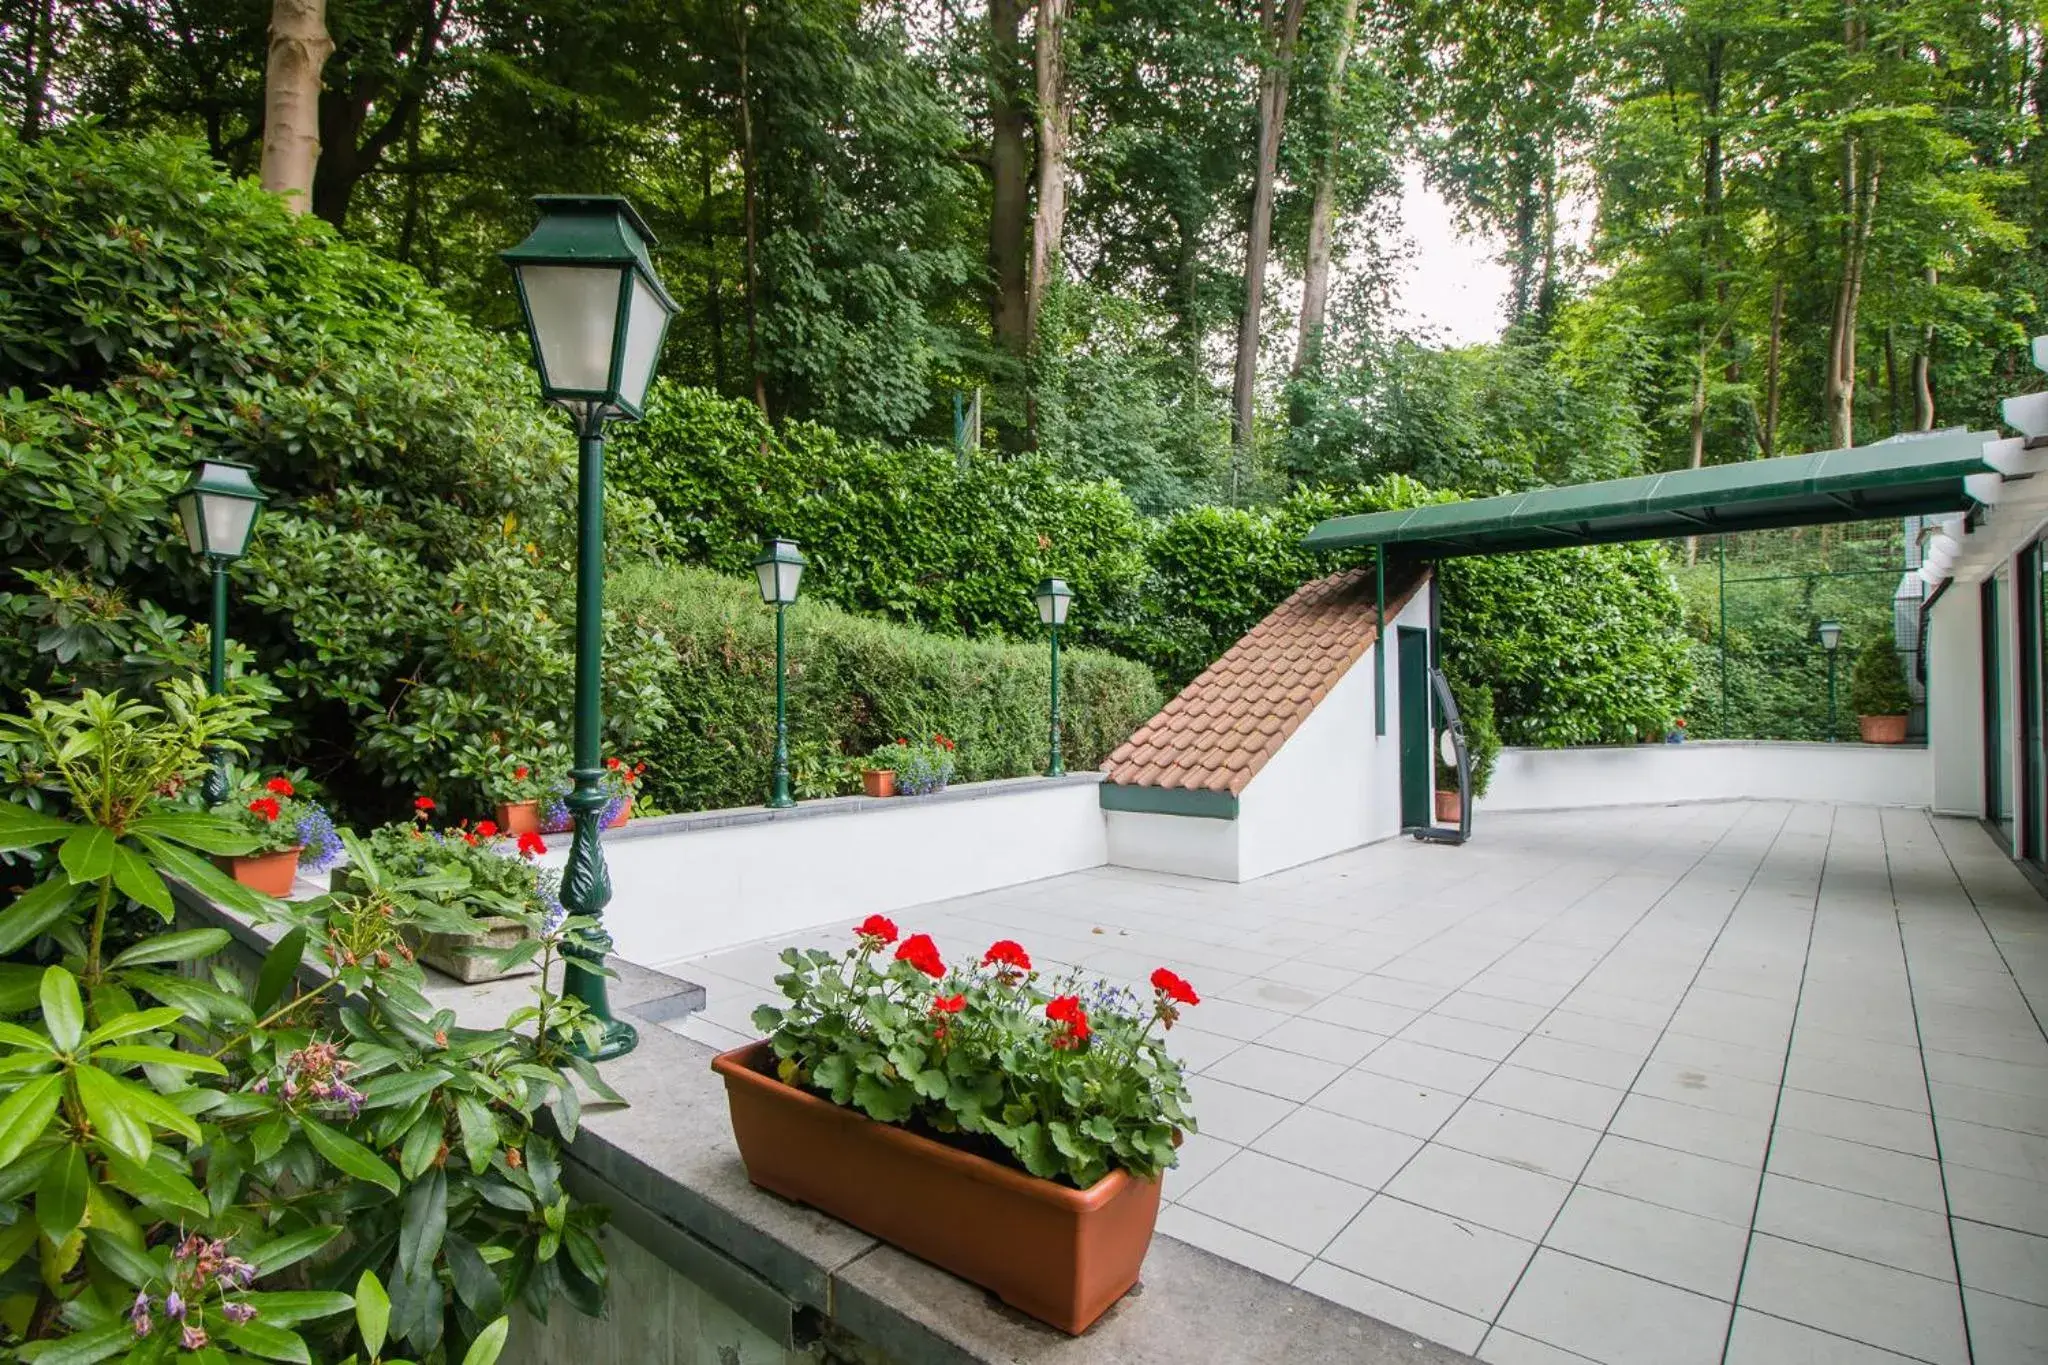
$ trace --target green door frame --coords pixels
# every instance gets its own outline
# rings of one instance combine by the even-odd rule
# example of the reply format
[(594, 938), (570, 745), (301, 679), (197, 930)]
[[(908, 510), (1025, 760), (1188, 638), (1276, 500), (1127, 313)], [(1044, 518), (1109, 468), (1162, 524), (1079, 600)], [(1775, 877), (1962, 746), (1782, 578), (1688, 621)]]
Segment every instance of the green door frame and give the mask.
[(1400, 724), (1400, 770), (1401, 822), (1404, 829), (1425, 828), (1433, 822), (1432, 735), (1429, 672), (1430, 662), (1429, 633), (1422, 628), (1397, 627)]

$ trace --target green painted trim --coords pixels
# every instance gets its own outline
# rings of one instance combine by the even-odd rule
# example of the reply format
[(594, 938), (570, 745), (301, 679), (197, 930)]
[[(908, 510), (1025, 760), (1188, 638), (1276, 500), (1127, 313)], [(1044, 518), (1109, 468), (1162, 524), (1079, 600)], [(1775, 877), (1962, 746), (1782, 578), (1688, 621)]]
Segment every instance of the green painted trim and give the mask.
[(1236, 820), (1239, 812), (1239, 798), (1227, 792), (1120, 784), (1106, 781), (1099, 786), (1099, 804), (1102, 809), (1227, 820)]

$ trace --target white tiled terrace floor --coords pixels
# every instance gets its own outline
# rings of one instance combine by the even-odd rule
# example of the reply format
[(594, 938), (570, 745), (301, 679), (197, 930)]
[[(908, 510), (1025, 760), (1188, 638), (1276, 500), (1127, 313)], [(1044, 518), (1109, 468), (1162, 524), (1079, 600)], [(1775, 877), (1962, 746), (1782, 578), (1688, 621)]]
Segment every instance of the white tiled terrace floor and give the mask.
[[(1138, 982), (1162, 961), (1189, 976), (1206, 998), (1171, 1035), (1188, 1067), (1201, 1128), (1168, 1180), (1159, 1230), (1498, 1365), (1892, 1365), (2004, 1365), (2048, 1357), (2048, 908), (1976, 824), (1905, 811), (1756, 802), (1481, 818), (1473, 844), (1454, 849), (1395, 840), (1239, 887), (1107, 868), (899, 913), (962, 959), (998, 937), (1017, 937), (1037, 956)], [(722, 1047), (751, 1038), (750, 1009), (771, 997), (779, 941), (670, 965), (709, 988), (708, 1010), (674, 1027)], [(845, 946), (846, 924), (784, 940)]]

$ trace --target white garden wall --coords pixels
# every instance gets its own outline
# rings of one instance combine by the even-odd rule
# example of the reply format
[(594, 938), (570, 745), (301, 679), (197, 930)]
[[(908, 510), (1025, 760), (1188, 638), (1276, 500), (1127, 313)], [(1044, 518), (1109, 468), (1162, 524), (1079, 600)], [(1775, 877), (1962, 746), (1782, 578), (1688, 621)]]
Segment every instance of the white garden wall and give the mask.
[[(1935, 604), (1928, 618), (1928, 745), (1933, 767), (1932, 807), (1939, 813), (1978, 817), (1985, 812), (1985, 742), (1983, 631), (1981, 591), (1976, 585), (1952, 585)], [(2008, 728), (2009, 765), (2016, 761), (2016, 738)], [(2008, 659), (2017, 652), (2007, 649)]]
[(1934, 796), (1933, 765), (1928, 749), (1912, 746), (1746, 741), (1689, 741), (1684, 743), (1559, 749), (1503, 749), (1486, 796), (1477, 804), (1474, 837), (1483, 837), (1486, 813), (1749, 798), (1927, 807)]

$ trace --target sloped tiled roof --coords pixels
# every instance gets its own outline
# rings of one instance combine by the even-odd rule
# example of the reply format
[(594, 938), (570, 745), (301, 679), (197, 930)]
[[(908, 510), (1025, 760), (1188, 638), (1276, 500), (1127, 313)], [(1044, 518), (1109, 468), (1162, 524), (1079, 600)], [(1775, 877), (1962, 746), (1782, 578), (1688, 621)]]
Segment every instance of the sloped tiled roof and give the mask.
[[(1107, 780), (1115, 784), (1239, 794), (1378, 637), (1372, 573), (1356, 568), (1305, 584), (1228, 650), (1113, 753), (1105, 765)], [(1389, 618), (1396, 616), (1426, 577), (1414, 580), (1386, 604)]]

